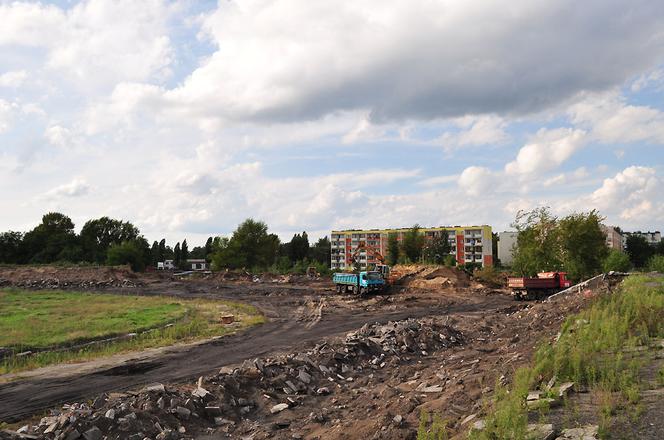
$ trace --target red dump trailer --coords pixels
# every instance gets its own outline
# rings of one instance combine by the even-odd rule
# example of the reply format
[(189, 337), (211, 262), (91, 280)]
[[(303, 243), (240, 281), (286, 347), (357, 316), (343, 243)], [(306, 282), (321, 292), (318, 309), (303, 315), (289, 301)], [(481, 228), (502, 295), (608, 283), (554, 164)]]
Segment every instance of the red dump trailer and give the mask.
[(543, 272), (537, 274), (537, 277), (512, 277), (508, 278), (508, 286), (517, 300), (526, 299), (540, 299), (558, 292), (572, 286), (571, 282), (567, 277), (567, 272)]

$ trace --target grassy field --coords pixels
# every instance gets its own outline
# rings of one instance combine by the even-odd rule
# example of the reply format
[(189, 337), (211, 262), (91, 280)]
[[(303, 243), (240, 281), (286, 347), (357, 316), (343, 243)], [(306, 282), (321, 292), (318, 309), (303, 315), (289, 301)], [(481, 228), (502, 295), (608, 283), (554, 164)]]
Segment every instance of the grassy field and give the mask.
[[(39, 352), (30, 356), (10, 357), (0, 362), (0, 373), (15, 372), (56, 363), (79, 361), (117, 353), (167, 345), (220, 335), (263, 322), (264, 318), (254, 307), (227, 301), (187, 300), (165, 297), (100, 294), (56, 291), (26, 291), (15, 289), (0, 290), (0, 347), (10, 348), (17, 352), (28, 350)], [(128, 334), (137, 333), (131, 338), (80, 348), (72, 347), (83, 343)], [(235, 315), (237, 324), (231, 327), (222, 325), (219, 318), (226, 313)]]
[(472, 439), (526, 438), (527, 416), (526, 399), (527, 393), (555, 376), (558, 383), (573, 381), (578, 386), (588, 387), (600, 397), (600, 436), (605, 439), (606, 431), (617, 406), (634, 405), (638, 402), (640, 393), (639, 362), (622, 352), (631, 347), (648, 345), (651, 338), (664, 338), (664, 277), (632, 276), (624, 281), (620, 291), (598, 298), (589, 308), (568, 318), (562, 326), (560, 338), (556, 344), (543, 344), (536, 354), (531, 366), (516, 371), (510, 389), (497, 384), (493, 399), (489, 404), (485, 430), (470, 434)]

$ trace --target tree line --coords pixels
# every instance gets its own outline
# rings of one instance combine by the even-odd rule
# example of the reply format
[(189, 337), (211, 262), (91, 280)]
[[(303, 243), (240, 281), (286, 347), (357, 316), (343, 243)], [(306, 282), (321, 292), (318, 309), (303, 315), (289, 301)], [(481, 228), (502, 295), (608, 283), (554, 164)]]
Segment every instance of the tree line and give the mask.
[(456, 265), (456, 260), (454, 256), (449, 254), (451, 249), (449, 238), (447, 231), (441, 231), (436, 235), (426, 240), (420, 230), (420, 226), (416, 224), (404, 233), (401, 241), (399, 242), (397, 233), (392, 233), (388, 234), (387, 250), (387, 263), (392, 266), (400, 263), (404, 264), (415, 263), (443, 264), (452, 265)]
[(290, 242), (282, 243), (275, 234), (270, 234), (265, 223), (249, 219), (240, 224), (230, 237), (209, 237), (204, 245), (190, 248), (186, 239), (172, 247), (163, 239), (149, 243), (136, 226), (128, 222), (105, 217), (88, 220), (77, 235), (72, 219), (62, 213), (52, 212), (44, 215), (40, 224), (28, 232), (9, 231), (0, 233), (0, 264), (47, 264), (64, 262), (115, 265), (129, 264), (136, 271), (142, 271), (149, 266), (156, 267), (157, 262), (172, 260), (177, 267), (185, 269), (187, 259), (203, 259), (212, 263), (216, 269), (231, 268), (261, 269), (266, 270), (270, 268), (283, 272), (292, 271), (303, 271), (310, 265), (316, 266), (319, 272), (326, 270), (330, 260), (330, 242), (326, 236), (310, 246), (306, 232), (295, 234)]
[(522, 211), (518, 213), (515, 221), (512, 225), (518, 232), (513, 258), (512, 271), (524, 276), (532, 276), (541, 271), (566, 271), (572, 279), (577, 280), (588, 278), (604, 271), (628, 271), (632, 269), (653, 268), (660, 260), (664, 266), (664, 242), (652, 247), (644, 237), (633, 234), (627, 236), (625, 253), (615, 249), (609, 249), (606, 245), (606, 236), (601, 226), (604, 219), (596, 210), (571, 214), (561, 218), (554, 216), (546, 206), (529, 211)]

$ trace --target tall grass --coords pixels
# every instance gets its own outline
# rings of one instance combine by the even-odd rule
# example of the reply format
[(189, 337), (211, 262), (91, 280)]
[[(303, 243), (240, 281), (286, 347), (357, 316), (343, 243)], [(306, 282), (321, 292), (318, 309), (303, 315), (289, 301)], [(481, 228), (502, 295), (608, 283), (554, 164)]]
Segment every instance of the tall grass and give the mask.
[(639, 362), (621, 350), (627, 347), (648, 344), (651, 338), (664, 336), (664, 278), (658, 277), (634, 276), (625, 280), (619, 291), (599, 298), (587, 309), (568, 318), (563, 325), (557, 344), (543, 343), (536, 352), (532, 366), (520, 369), (515, 372), (511, 389), (498, 385), (486, 419), (486, 429), (480, 432), (471, 432), (470, 439), (525, 439), (527, 426), (527, 413), (526, 398), (528, 391), (556, 376), (558, 382), (573, 381), (578, 386), (587, 386), (597, 391), (601, 398), (601, 430), (608, 425), (616, 405), (616, 391), (626, 402), (637, 403), (639, 395)]

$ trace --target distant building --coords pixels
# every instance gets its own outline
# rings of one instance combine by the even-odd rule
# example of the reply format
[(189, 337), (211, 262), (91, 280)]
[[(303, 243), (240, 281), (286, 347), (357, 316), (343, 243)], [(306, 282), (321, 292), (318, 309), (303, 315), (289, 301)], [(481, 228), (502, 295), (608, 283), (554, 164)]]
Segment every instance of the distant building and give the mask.
[(157, 265), (157, 269), (160, 270), (174, 270), (175, 266), (173, 260), (166, 260), (163, 262), (158, 262)]
[(204, 259), (187, 259), (186, 261), (188, 266), (194, 271), (201, 271), (208, 270), (208, 264), (206, 260)]
[(602, 232), (606, 235), (606, 246), (610, 249), (614, 249), (622, 252), (624, 250), (623, 237), (618, 228), (610, 226), (601, 225)]
[[(447, 232), (449, 242), (451, 247), (450, 254), (454, 256), (458, 264), (477, 263), (487, 266), (493, 266), (492, 247), (492, 231), (490, 226), (483, 225), (479, 226), (459, 226), (424, 228), (420, 228), (420, 233), (424, 235), (426, 241), (442, 235), (443, 231)], [(374, 249), (384, 257), (388, 257), (388, 239), (391, 233), (396, 235), (397, 241), (401, 242), (410, 228), (402, 228), (398, 229), (344, 230), (331, 231), (331, 269), (345, 269), (353, 266), (352, 255), (362, 245)], [(361, 269), (365, 269), (374, 266), (380, 262), (373, 253), (362, 250), (356, 255)]]
[(642, 236), (650, 245), (655, 246), (661, 242), (662, 240), (660, 231), (649, 232), (651, 231), (645, 232), (637, 231), (635, 232), (626, 232), (622, 234), (622, 238), (623, 248), (627, 247), (626, 246), (626, 241), (628, 236), (633, 235)]
[(518, 232), (512, 231), (507, 231), (498, 233), (498, 258), (501, 264), (506, 266), (510, 266), (512, 264), (514, 251), (517, 243)]

